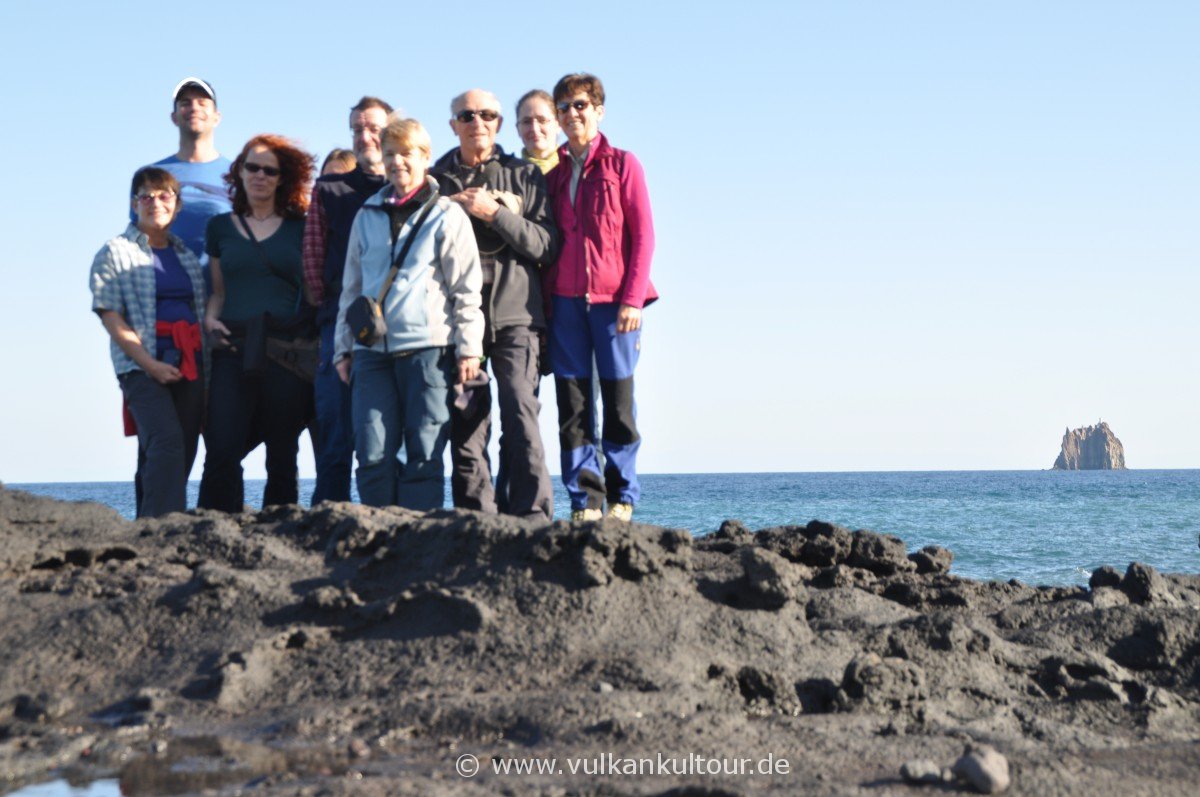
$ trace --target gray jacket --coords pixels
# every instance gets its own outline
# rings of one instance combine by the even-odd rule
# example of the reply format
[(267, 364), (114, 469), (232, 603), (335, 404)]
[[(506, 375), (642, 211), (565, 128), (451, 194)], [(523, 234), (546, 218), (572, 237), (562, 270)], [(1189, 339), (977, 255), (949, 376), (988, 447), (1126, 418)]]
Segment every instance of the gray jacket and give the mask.
[[(385, 353), (453, 345), (459, 358), (482, 356), (483, 317), (480, 310), (482, 278), (478, 253), (467, 215), (457, 204), (437, 194), (437, 182), (427, 176), (428, 198), (422, 204), (434, 207), (419, 231), (386, 297), (382, 309), (388, 333), (370, 349)], [(382, 203), (394, 192), (390, 183), (366, 201), (352, 223), (335, 332), (335, 363), (359, 348), (345, 319), (348, 308), (360, 294), (377, 298), (395, 257), (413, 228), (419, 213), (414, 213), (402, 227), (395, 241), (391, 237), (391, 221)]]
[[(535, 165), (506, 153), (498, 145), (492, 157), (484, 166), (488, 188), (513, 194), (519, 199), (520, 215), (502, 205), (494, 221), (489, 224), (473, 219), (475, 225), (483, 225), (496, 235), (504, 247), (495, 254), (495, 278), (488, 306), (484, 308), (491, 331), (513, 326), (545, 327), (545, 318), (541, 280), (541, 267), (553, 263), (557, 257), (559, 238), (551, 209), (544, 177)], [(429, 173), (437, 179), (442, 195), (449, 196), (465, 189), (458, 176), (459, 149), (455, 148), (440, 158)]]

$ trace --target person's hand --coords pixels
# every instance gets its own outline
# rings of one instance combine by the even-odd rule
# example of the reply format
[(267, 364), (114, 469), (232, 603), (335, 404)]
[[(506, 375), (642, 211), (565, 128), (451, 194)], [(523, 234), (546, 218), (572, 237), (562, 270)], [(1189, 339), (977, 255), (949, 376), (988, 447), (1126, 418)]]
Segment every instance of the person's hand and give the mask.
[(480, 358), (476, 357), (464, 357), (459, 359), (458, 364), (458, 382), (463, 384), (477, 377), (479, 373)]
[(450, 199), (460, 204), (467, 213), (486, 222), (491, 222), (495, 219), (500, 207), (499, 203), (493, 199), (487, 190), (479, 187), (473, 187), (450, 196)]
[(625, 333), (639, 330), (641, 326), (641, 319), (642, 309), (628, 305), (622, 304), (619, 308), (617, 318), (617, 333)]
[(349, 385), (352, 360), (352, 356), (347, 356), (335, 363), (335, 368), (342, 382)]
[(167, 385), (180, 381), (183, 377), (179, 369), (167, 363), (155, 360), (146, 369), (147, 374), (157, 382), (163, 385)]
[(220, 347), (228, 346), (230, 331), (218, 318), (211, 316), (206, 316), (204, 323), (204, 329), (206, 333), (216, 340)]

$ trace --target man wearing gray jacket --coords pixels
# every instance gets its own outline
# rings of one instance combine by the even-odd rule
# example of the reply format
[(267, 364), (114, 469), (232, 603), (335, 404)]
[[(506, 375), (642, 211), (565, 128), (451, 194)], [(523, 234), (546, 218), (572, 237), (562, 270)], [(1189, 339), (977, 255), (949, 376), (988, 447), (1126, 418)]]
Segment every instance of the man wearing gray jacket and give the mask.
[(470, 215), (483, 270), (484, 351), (497, 385), (501, 430), (498, 489), (493, 488), (487, 448), (490, 435), (491, 395), (487, 385), (466, 388), (451, 408), (452, 491), (455, 506), (547, 520), (553, 518), (553, 494), (538, 423), (539, 346), (538, 333), (545, 325), (539, 265), (555, 261), (558, 240), (543, 176), (538, 167), (504, 152), (494, 141), (502, 123), (499, 100), (490, 92), (474, 89), (455, 97), (451, 104), (451, 126), (461, 145), (443, 156), (431, 170), (443, 194), (457, 203)]

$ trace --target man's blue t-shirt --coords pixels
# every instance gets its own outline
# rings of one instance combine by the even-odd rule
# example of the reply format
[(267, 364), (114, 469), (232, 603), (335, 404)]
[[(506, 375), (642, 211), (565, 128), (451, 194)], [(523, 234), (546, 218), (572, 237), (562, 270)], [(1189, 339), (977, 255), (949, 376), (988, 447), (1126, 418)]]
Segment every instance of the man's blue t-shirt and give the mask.
[[(197, 163), (180, 161), (174, 154), (153, 164), (172, 173), (180, 183), (182, 206), (178, 215), (171, 227), (171, 232), (181, 238), (203, 264), (208, 264), (205, 252), (205, 235), (209, 219), (222, 213), (231, 212), (232, 208), (223, 176), (231, 169), (231, 161), (223, 156), (208, 162)], [(131, 214), (131, 221), (136, 222), (136, 214)]]

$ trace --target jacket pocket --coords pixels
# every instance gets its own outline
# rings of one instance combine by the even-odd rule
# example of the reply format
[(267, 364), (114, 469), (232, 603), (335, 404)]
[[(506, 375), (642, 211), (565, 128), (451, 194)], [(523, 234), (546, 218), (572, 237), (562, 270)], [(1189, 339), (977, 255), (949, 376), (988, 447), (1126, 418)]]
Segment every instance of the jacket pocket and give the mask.
[(620, 227), (623, 217), (620, 201), (619, 185), (614, 176), (600, 175), (585, 182), (586, 195), (581, 214), (591, 215), (603, 233), (609, 235)]

